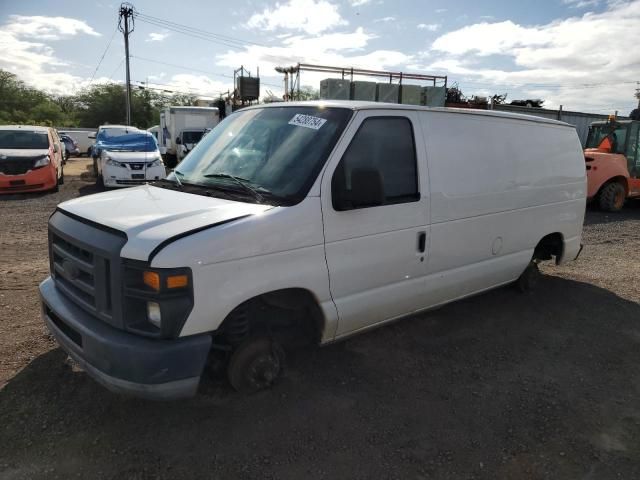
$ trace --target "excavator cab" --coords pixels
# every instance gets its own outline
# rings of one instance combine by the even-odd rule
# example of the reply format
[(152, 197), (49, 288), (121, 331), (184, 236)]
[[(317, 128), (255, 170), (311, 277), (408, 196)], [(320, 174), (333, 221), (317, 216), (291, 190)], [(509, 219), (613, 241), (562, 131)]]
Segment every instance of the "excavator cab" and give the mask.
[(597, 200), (603, 210), (610, 211), (620, 211), (627, 197), (640, 197), (640, 121), (624, 120), (618, 120), (612, 116), (606, 122), (595, 122), (590, 126), (585, 150), (585, 155), (588, 183), (587, 197), (591, 200)]

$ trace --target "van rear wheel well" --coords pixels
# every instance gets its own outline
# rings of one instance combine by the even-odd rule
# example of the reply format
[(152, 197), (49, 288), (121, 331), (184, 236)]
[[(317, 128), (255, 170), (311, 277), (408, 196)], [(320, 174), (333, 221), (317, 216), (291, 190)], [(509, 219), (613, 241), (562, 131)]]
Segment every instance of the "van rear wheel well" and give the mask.
[(540, 240), (534, 249), (533, 260), (534, 262), (539, 261), (552, 260), (554, 257), (557, 264), (562, 257), (564, 249), (564, 243), (562, 234), (556, 232), (547, 235)]
[(237, 307), (227, 316), (214, 336), (214, 342), (234, 348), (251, 336), (266, 335), (274, 337), (284, 346), (298, 346), (313, 343), (319, 343), (323, 329), (324, 318), (320, 307), (314, 295), (309, 290), (298, 288), (289, 288), (265, 293), (248, 300)]

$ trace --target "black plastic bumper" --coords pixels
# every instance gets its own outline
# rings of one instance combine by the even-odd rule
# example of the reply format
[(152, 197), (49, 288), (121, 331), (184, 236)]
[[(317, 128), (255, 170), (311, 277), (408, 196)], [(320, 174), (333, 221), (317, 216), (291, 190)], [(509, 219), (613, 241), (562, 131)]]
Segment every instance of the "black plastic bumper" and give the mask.
[(188, 397), (195, 395), (211, 344), (211, 337), (205, 334), (170, 340), (157, 340), (145, 338), (116, 329), (93, 317), (78, 307), (56, 289), (54, 282), (49, 276), (40, 286), (43, 319), (62, 348), (94, 379), (112, 391), (152, 399), (164, 400)]

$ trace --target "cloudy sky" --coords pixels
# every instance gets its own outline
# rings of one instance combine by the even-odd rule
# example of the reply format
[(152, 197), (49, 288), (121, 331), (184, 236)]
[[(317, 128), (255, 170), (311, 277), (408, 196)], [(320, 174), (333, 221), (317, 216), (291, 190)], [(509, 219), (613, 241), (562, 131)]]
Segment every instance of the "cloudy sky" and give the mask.
[[(263, 87), (281, 95), (281, 77), (273, 71), (276, 65), (288, 66), (299, 62), (448, 75), (450, 85), (456, 81), (467, 96), (508, 92), (508, 99), (543, 98), (550, 107), (606, 113), (617, 110), (626, 115), (637, 103), (633, 95), (640, 77), (640, 0), (461, 0), (454, 2), (423, 0), (236, 0), (230, 2), (186, 0), (133, 0), (138, 15), (131, 39), (131, 75), (134, 85), (147, 81), (150, 87), (213, 96), (232, 87), (233, 69), (243, 65), (254, 73), (259, 66)], [(92, 82), (124, 81), (124, 47), (121, 33), (116, 30), (119, 2), (83, 0), (34, 0), (17, 2), (0, 0), (0, 68), (12, 71), (28, 83), (54, 93), (72, 93)], [(302, 84), (317, 87), (321, 76), (303, 72)]]

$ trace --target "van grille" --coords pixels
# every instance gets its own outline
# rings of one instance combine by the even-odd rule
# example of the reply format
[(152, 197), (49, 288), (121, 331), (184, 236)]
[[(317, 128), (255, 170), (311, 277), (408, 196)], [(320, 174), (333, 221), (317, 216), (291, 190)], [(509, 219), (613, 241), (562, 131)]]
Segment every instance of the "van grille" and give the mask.
[(37, 157), (9, 157), (0, 160), (0, 172), (9, 175), (20, 175), (26, 173), (33, 168), (34, 162), (38, 159), (43, 157), (39, 156)]
[(81, 306), (98, 316), (106, 316), (110, 318), (112, 313), (109, 272), (109, 261), (96, 253), (81, 247), (73, 242), (52, 233), (50, 238), (51, 244), (51, 253), (52, 275), (56, 281), (56, 285), (69, 297)]
[(92, 315), (116, 328), (123, 328), (122, 310), (121, 279), (122, 274), (120, 252), (127, 240), (124, 233), (75, 216), (57, 209), (49, 221), (49, 244), (50, 272), (58, 290), (78, 306)]

